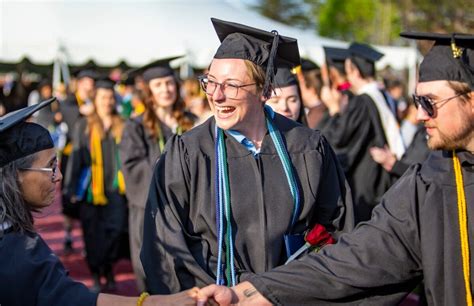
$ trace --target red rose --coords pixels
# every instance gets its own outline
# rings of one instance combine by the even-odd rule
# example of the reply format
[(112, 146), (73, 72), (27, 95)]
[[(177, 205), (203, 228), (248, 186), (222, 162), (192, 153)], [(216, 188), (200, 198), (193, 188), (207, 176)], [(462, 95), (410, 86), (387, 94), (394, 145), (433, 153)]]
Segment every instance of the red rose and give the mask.
[(306, 242), (310, 244), (312, 246), (317, 246), (323, 244), (333, 244), (336, 242), (335, 241), (331, 235), (326, 231), (325, 227), (320, 224), (315, 224), (315, 225), (312, 230), (307, 233), (305, 237)]

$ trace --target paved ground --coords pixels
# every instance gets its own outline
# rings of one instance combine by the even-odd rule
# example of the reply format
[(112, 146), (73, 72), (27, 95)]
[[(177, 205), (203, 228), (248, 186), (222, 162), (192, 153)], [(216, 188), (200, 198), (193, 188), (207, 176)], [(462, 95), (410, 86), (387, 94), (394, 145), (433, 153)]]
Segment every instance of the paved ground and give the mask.
[[(83, 254), (84, 245), (82, 239), (82, 232), (79, 223), (75, 222), (73, 230), (73, 244), (74, 250), (72, 254), (65, 255), (63, 249), (64, 234), (63, 227), (63, 219), (60, 205), (58, 201), (50, 207), (45, 209), (41, 215), (36, 216), (35, 226), (40, 234), (50, 247), (58, 256), (70, 274), (72, 278), (83, 283), (91, 288), (92, 284), (91, 275), (86, 264)], [(135, 279), (131, 265), (130, 260), (121, 259), (114, 268), (117, 285), (117, 290), (109, 293), (130, 296), (137, 296), (139, 293), (136, 287)]]

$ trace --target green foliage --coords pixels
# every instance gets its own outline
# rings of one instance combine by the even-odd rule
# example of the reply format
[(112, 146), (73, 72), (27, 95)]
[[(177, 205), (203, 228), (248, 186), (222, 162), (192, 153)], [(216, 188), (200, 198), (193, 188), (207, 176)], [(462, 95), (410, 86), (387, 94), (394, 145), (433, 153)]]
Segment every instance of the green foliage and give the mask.
[(286, 24), (306, 29), (313, 28), (323, 36), (349, 41), (353, 40), (376, 44), (392, 44), (400, 42), (399, 33), (406, 30), (434, 32), (457, 32), (472, 33), (474, 29), (474, 0), (468, 0), (332, 0), (261, 0), (254, 7), (263, 15)]
[(313, 16), (310, 14), (308, 14), (308, 7), (300, 0), (262, 0), (256, 5), (252, 6), (253, 9), (255, 9), (262, 15), (282, 23), (293, 26), (303, 28), (307, 28), (313, 25)]

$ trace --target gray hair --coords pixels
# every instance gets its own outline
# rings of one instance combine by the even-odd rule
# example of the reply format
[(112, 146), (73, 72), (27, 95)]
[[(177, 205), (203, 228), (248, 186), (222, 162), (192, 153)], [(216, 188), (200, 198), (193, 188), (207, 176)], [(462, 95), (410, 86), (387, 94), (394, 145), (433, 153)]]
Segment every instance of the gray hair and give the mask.
[(6, 222), (8, 224), (12, 227), (13, 231), (24, 233), (25, 232), (34, 232), (32, 211), (25, 201), (21, 189), (18, 173), (21, 168), (26, 168), (31, 167), (37, 157), (37, 153), (15, 160), (0, 168), (0, 225)]

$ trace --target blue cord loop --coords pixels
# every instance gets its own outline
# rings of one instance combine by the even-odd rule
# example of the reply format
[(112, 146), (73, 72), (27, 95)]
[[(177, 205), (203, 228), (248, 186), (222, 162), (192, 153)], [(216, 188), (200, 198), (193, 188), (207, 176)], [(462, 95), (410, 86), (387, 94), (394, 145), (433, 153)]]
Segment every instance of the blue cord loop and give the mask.
[[(221, 285), (235, 286), (237, 283), (237, 278), (234, 260), (234, 244), (233, 237), (231, 204), (229, 178), (227, 163), (227, 157), (223, 130), (216, 126), (215, 129), (216, 179), (215, 183), (216, 203), (216, 224), (218, 235), (218, 260), (216, 276), (216, 284)], [(298, 185), (292, 164), (282, 138), (281, 134), (272, 121), (267, 106), (265, 106), (266, 126), (273, 141), (285, 173), (293, 200), (294, 207), (291, 221), (290, 232), (291, 232), (299, 216), (300, 204), (300, 195)]]

